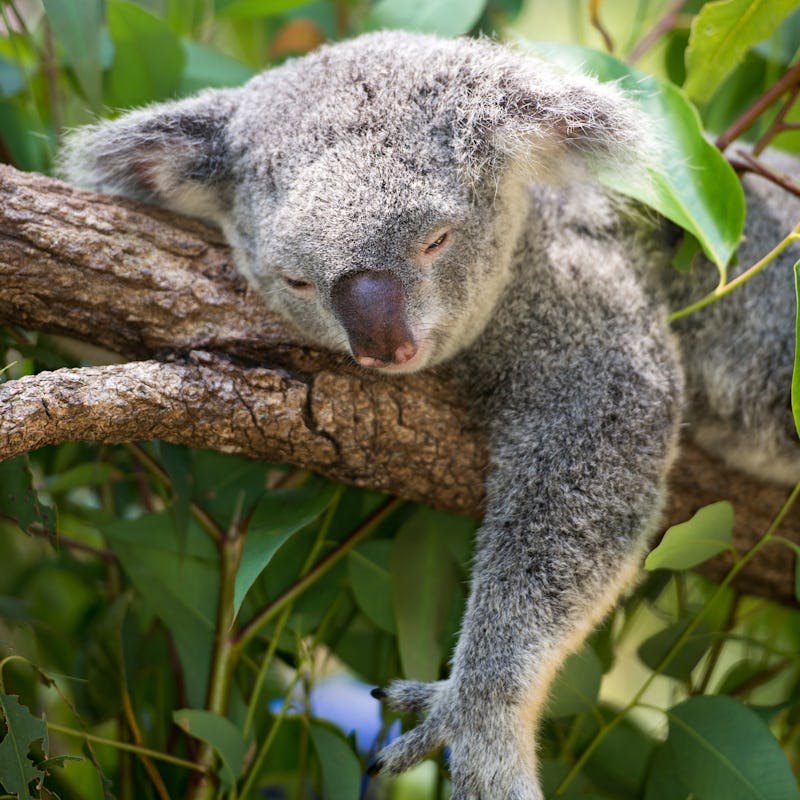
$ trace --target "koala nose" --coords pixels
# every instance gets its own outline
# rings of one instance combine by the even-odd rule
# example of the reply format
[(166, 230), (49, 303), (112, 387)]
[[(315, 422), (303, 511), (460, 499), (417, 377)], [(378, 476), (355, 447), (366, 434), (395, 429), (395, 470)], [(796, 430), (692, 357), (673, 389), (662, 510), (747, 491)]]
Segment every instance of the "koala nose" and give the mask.
[(398, 278), (388, 271), (363, 271), (346, 275), (338, 280), (333, 288), (332, 299), (334, 312), (346, 331), (353, 356), (362, 366), (377, 367), (393, 364), (404, 364), (413, 358), (417, 351), (417, 346), (407, 324), (405, 297), (403, 288)]

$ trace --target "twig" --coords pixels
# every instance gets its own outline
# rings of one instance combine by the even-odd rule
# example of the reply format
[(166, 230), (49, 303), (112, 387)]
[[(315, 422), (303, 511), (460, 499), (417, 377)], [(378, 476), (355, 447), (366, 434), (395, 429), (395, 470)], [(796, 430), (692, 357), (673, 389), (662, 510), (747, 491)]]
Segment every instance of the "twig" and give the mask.
[(590, 21), (592, 25), (600, 34), (603, 40), (606, 50), (612, 55), (614, 51), (614, 44), (612, 38), (600, 19), (599, 13), (602, 0), (590, 0), (589, 5), (589, 11)]
[(768, 179), (785, 190), (795, 195), (800, 196), (800, 185), (786, 176), (772, 170), (743, 150), (737, 148), (736, 155), (743, 160), (729, 159), (729, 163), (739, 172), (752, 172)]
[(759, 98), (727, 129), (718, 137), (715, 143), (718, 149), (724, 151), (730, 143), (736, 139), (753, 124), (756, 120), (767, 108), (773, 104), (786, 92), (800, 82), (800, 61), (789, 70), (768, 90)]
[(663, 16), (652, 28), (633, 48), (626, 59), (626, 63), (632, 64), (639, 60), (660, 38), (678, 24), (683, 8), (686, 4), (687, 0), (673, 0)]
[(758, 156), (765, 149), (770, 141), (782, 132), (797, 127), (795, 123), (785, 123), (784, 121), (787, 114), (793, 105), (800, 91), (800, 84), (796, 84), (792, 89), (772, 123), (762, 137), (758, 141), (753, 149), (753, 155)]

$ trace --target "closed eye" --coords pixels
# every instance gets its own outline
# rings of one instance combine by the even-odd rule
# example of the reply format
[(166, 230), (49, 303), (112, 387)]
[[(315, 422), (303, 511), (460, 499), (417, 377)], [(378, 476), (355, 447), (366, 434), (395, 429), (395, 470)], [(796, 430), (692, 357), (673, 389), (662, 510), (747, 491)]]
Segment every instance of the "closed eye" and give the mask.
[(314, 292), (315, 288), (313, 284), (307, 281), (292, 278), (288, 276), (282, 276), (287, 286), (294, 291), (299, 293), (308, 294)]
[(444, 230), (438, 238), (428, 244), (425, 248), (424, 252), (427, 254), (433, 253), (442, 248), (450, 237), (450, 233), (449, 230)]

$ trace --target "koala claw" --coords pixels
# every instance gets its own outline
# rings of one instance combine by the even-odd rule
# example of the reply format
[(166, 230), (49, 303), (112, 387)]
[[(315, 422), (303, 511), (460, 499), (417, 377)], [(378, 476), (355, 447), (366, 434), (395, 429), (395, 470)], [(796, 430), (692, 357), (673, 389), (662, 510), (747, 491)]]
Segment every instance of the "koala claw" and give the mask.
[(536, 780), (532, 742), (521, 736), (516, 714), (498, 713), (502, 707), (498, 705), (483, 715), (471, 705), (465, 705), (450, 681), (427, 683), (412, 681), (395, 681), (386, 690), (379, 690), (388, 705), (397, 711), (427, 713), (426, 718), (416, 727), (402, 735), (372, 758), (367, 767), (368, 774), (398, 774), (414, 766), (432, 751), (447, 745), (450, 751), (450, 768), (453, 786), (453, 800), (544, 800)]

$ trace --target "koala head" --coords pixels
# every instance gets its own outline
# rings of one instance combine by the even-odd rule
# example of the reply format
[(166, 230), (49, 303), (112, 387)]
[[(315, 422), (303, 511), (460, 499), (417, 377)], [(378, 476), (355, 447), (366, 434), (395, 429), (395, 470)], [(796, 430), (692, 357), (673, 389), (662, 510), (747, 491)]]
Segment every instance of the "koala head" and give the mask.
[(443, 40), (426, 36), (386, 31), (330, 46), (257, 76), (240, 89), (211, 90), (189, 99), (152, 106), (72, 134), (62, 156), (62, 174), (81, 185), (123, 194), (209, 219), (223, 227), (240, 269), (273, 306), (315, 344), (350, 353), (361, 365), (391, 372), (408, 372), (441, 362), (470, 344), (485, 326), (511, 276), (512, 256), (527, 212), (526, 187), (531, 180), (555, 181), (573, 178), (581, 160), (618, 157), (638, 146), (642, 126), (618, 91), (584, 77), (560, 73), (537, 60), (485, 40)]

